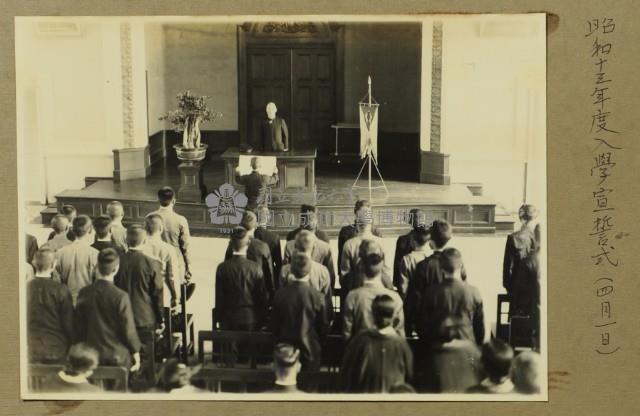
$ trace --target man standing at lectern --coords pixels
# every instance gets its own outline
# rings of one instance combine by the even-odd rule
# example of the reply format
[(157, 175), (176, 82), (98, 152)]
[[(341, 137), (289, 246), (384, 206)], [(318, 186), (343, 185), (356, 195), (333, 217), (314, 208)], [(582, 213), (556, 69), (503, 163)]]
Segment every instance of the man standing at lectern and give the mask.
[(266, 106), (267, 120), (263, 122), (261, 130), (263, 151), (276, 151), (274, 152), (288, 151), (289, 145), (288, 129), (285, 120), (276, 116), (277, 110), (276, 104), (273, 102), (269, 102)]
[(259, 157), (252, 157), (250, 163), (252, 170), (251, 174), (241, 175), (240, 168), (236, 167), (236, 182), (245, 186), (245, 195), (247, 196), (248, 202), (246, 206), (246, 210), (255, 211), (260, 204), (268, 204), (267, 187), (276, 184), (279, 179), (277, 166), (274, 166), (273, 173), (271, 176), (265, 175), (260, 173), (261, 163)]

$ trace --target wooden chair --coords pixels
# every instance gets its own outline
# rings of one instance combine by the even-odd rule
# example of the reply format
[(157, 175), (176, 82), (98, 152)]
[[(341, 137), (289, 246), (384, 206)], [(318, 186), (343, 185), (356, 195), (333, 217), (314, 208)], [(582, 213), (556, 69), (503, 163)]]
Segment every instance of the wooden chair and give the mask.
[(329, 334), (325, 339), (322, 348), (322, 366), (326, 366), (329, 372), (335, 373), (339, 371), (342, 364), (345, 346), (345, 340), (343, 335)]
[(200, 363), (204, 363), (204, 342), (210, 342), (213, 344), (212, 353), (212, 361), (222, 365), (233, 365), (231, 350), (238, 347), (245, 349), (249, 359), (249, 363), (250, 368), (256, 368), (259, 362), (270, 362), (274, 344), (273, 334), (266, 332), (235, 331), (219, 330), (214, 330), (212, 331), (199, 331), (198, 336), (198, 346), (199, 350), (198, 357)]

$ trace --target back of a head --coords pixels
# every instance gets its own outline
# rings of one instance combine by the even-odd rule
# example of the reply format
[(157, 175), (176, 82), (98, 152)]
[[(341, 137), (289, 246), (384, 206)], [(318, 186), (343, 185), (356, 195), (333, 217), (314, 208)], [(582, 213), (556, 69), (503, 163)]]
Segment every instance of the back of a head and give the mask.
[(315, 240), (315, 236), (312, 232), (303, 229), (298, 232), (295, 238), (294, 247), (296, 250), (307, 253), (311, 251), (313, 247)]
[(73, 227), (72, 227), (74, 234), (78, 237), (83, 237), (89, 233), (92, 229), (92, 222), (89, 216), (85, 215), (80, 215), (73, 219)]
[(251, 211), (245, 211), (245, 212), (239, 225), (246, 229), (248, 231), (254, 230), (257, 226), (257, 218), (255, 213)]
[(520, 393), (527, 394), (535, 394), (540, 392), (540, 382), (539, 378), (540, 372), (540, 356), (538, 353), (530, 351), (524, 351), (517, 355), (513, 361), (512, 370), (512, 380), (516, 390)]
[(93, 226), (96, 232), (97, 238), (105, 238), (110, 231), (111, 225), (111, 218), (105, 215), (101, 215), (93, 220)]
[(312, 260), (306, 255), (302, 253), (298, 252), (294, 252), (291, 259), (291, 272), (295, 278), (300, 279), (306, 276), (310, 273)]
[(415, 229), (415, 231), (414, 235), (416, 246), (421, 247), (428, 243), (430, 236), (429, 230), (423, 227), (419, 227)]
[(33, 264), (36, 272), (44, 272), (49, 270), (53, 268), (55, 263), (55, 253), (50, 247), (44, 246), (37, 251), (35, 255)]
[(371, 208), (367, 206), (359, 210), (356, 215), (356, 224), (359, 229), (363, 229), (368, 225), (373, 223), (373, 213)]
[(538, 215), (538, 211), (536, 207), (530, 204), (523, 204), (519, 209), (519, 216), (520, 220), (524, 222), (528, 222), (534, 220)]
[(377, 276), (382, 272), (384, 265), (384, 253), (380, 244), (374, 240), (364, 239), (360, 245), (358, 253), (360, 260), (363, 263), (365, 276), (368, 278), (373, 278)]
[(53, 229), (57, 234), (62, 233), (67, 231), (69, 224), (69, 222), (68, 217), (62, 214), (57, 214), (52, 218), (51, 222), (51, 226)]
[(77, 213), (77, 211), (75, 207), (71, 205), (63, 205), (61, 209), (61, 213), (65, 216), (71, 221), (72, 221), (72, 219), (76, 217)]
[(362, 259), (366, 258), (370, 254), (377, 254), (384, 257), (384, 253), (382, 247), (377, 241), (368, 239), (363, 239), (358, 249), (358, 258)]
[(100, 251), (98, 255), (98, 262), (97, 267), (98, 273), (102, 276), (108, 276), (117, 271), (119, 264), (119, 255), (113, 248), (107, 248)]
[(250, 161), (250, 165), (253, 170), (258, 170), (261, 166), (260, 158), (256, 156), (257, 157), (252, 157)]
[(247, 230), (243, 227), (237, 225), (232, 231), (230, 238), (230, 242), (232, 250), (236, 252), (239, 252), (245, 248), (248, 244), (248, 234)]
[(285, 343), (279, 343), (274, 346), (274, 350), (273, 354), (275, 371), (276, 371), (276, 376), (281, 376), (287, 373), (293, 369), (299, 361), (300, 351), (292, 345)]
[(189, 385), (192, 373), (189, 367), (188, 367), (176, 358), (169, 358), (163, 365), (161, 372), (160, 382), (164, 390), (169, 391)]
[(124, 216), (124, 209), (122, 203), (118, 201), (113, 201), (108, 204), (106, 209), (107, 213), (108, 216), (112, 219), (114, 219), (119, 218)]
[(317, 209), (314, 205), (302, 204), (300, 211), (300, 224), (303, 228), (312, 229), (316, 228), (317, 222)]
[(158, 214), (150, 214), (145, 217), (145, 229), (148, 234), (152, 235), (160, 232), (164, 230), (164, 225), (163, 218)]
[(452, 230), (450, 225), (447, 221), (443, 220), (434, 220), (430, 230), (430, 238), (434, 243), (437, 249), (443, 248), (452, 237)]
[(369, 201), (367, 200), (357, 200), (354, 207), (354, 213), (356, 214), (364, 207), (372, 208), (371, 207), (371, 205)]
[(168, 206), (173, 202), (175, 197), (175, 193), (173, 189), (170, 187), (166, 186), (161, 188), (160, 189), (157, 194), (160, 205), (164, 207)]
[(448, 248), (442, 251), (441, 263), (442, 269), (448, 274), (453, 274), (461, 269), (463, 264), (461, 255), (460, 251), (455, 248)]
[(68, 353), (67, 358), (68, 365), (65, 371), (66, 373), (75, 375), (82, 374), (92, 371), (98, 366), (99, 360), (99, 352), (87, 344), (83, 343), (78, 343), (71, 346)]
[(489, 378), (494, 382), (498, 382), (509, 374), (514, 354), (513, 349), (505, 342), (496, 338), (488, 341), (482, 347), (482, 354), (481, 359), (484, 370)]
[(137, 247), (143, 244), (145, 240), (146, 236), (146, 230), (142, 225), (138, 224), (131, 224), (127, 229), (127, 244), (131, 247)]
[(412, 208), (409, 213), (410, 215), (411, 225), (414, 230), (421, 228), (426, 228), (426, 216), (425, 212), (421, 209), (417, 208)]
[(384, 295), (379, 295), (374, 298), (372, 304), (372, 313), (376, 327), (379, 329), (382, 329), (391, 326), (393, 322), (396, 306), (394, 302), (390, 295), (382, 294)]

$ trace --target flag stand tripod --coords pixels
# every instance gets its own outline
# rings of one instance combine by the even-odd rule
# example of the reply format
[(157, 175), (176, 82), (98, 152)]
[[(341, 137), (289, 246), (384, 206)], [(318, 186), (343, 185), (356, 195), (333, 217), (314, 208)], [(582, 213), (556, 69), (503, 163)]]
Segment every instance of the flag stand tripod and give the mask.
[[(365, 151), (361, 153), (361, 157), (366, 158), (351, 188), (368, 188), (369, 192), (369, 200), (372, 201), (372, 190), (377, 189), (384, 188), (388, 197), (389, 192), (379, 169), (375, 155), (372, 148), (374, 144), (373, 140), (377, 140), (377, 118), (376, 111), (378, 107), (378, 103), (373, 103), (373, 99), (371, 91), (371, 78), (369, 75), (368, 80), (368, 93), (359, 104), (360, 108), (361, 126), (361, 131), (366, 128), (367, 136), (362, 136), (368, 139), (366, 143)], [(368, 164), (368, 186), (357, 186), (357, 183), (361, 176), (364, 169)], [(372, 162), (382, 183), (382, 186), (372, 186)], [(375, 132), (372, 133), (371, 126), (373, 124)], [(363, 108), (367, 108), (365, 117), (364, 115)], [(372, 107), (374, 115), (372, 117)]]

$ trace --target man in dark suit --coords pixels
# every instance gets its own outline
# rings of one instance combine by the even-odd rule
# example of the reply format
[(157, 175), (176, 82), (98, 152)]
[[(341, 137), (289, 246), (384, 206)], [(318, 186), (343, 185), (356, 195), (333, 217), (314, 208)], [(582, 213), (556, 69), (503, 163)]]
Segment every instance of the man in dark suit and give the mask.
[(521, 229), (509, 235), (506, 242), (503, 265), (503, 286), (507, 291), (508, 294), (512, 295), (513, 287), (519, 277), (519, 272), (523, 270), (521, 263), (526, 259), (536, 254), (539, 248), (539, 228), (535, 225), (534, 221), (537, 216), (537, 209), (531, 205), (525, 204), (519, 210), (519, 218), (522, 224)]
[(114, 285), (113, 280), (119, 268), (119, 257), (116, 251), (112, 249), (104, 249), (98, 256), (98, 264), (96, 270), (97, 280), (92, 284), (83, 288), (79, 294), (75, 314), (75, 328), (77, 332), (79, 341), (85, 342), (100, 352), (100, 365), (117, 366), (122, 366), (135, 373), (140, 367), (140, 355), (141, 343), (137, 333), (130, 299), (128, 294)]
[(485, 333), (483, 307), (483, 302), (478, 289), (463, 281), (461, 276), (462, 266), (462, 256), (456, 248), (448, 248), (442, 252), (442, 267), (444, 280), (439, 284), (429, 286), (425, 292), (420, 306), (419, 335), (422, 342), (428, 346), (439, 346), (455, 339), (472, 341), (478, 345), (482, 345)]
[(63, 363), (74, 336), (73, 327), (73, 307), (71, 295), (69, 288), (52, 279), (52, 273), (54, 269), (55, 257), (54, 251), (44, 246), (34, 255), (35, 276), (27, 285), (27, 338), (29, 362), (52, 363)]
[(301, 350), (301, 362), (303, 371), (319, 371), (321, 362), (321, 341), (326, 334), (330, 323), (326, 304), (322, 295), (309, 284), (309, 275), (311, 268), (311, 259), (303, 253), (297, 253), (292, 256), (291, 271), (295, 279), (285, 286), (279, 289), (274, 298), (272, 313), (272, 324), (273, 332), (276, 342), (288, 343)]
[(261, 164), (259, 157), (253, 157), (250, 162), (252, 170), (250, 174), (244, 175), (240, 175), (239, 166), (236, 170), (236, 182), (244, 186), (245, 188), (244, 192), (248, 200), (246, 210), (253, 211), (257, 209), (258, 205), (264, 204), (265, 206), (269, 202), (267, 196), (267, 187), (276, 184), (279, 179), (277, 166), (274, 166), (273, 174), (270, 176), (261, 174), (259, 171)]
[[(267, 229), (267, 224), (269, 223), (271, 214), (267, 206), (263, 205), (260, 205), (257, 210), (256, 217), (257, 215), (257, 227), (254, 232), (254, 238), (264, 242), (268, 245), (271, 255), (271, 259), (273, 267), (274, 278), (279, 278), (282, 267), (282, 252), (280, 238), (278, 234)], [(277, 280), (275, 283), (276, 288), (279, 286)]]
[(288, 151), (289, 145), (289, 137), (287, 125), (284, 119), (276, 116), (277, 110), (276, 104), (270, 101), (266, 106), (267, 120), (264, 121), (261, 127), (262, 151), (273, 151), (275, 152)]
[(93, 225), (95, 232), (95, 242), (91, 246), (97, 250), (100, 251), (106, 248), (111, 248), (115, 250), (120, 254), (124, 253), (122, 246), (116, 245), (112, 238), (111, 229), (111, 221), (110, 217), (105, 215), (101, 215), (93, 220)]
[[(355, 218), (354, 223), (346, 225), (342, 227), (339, 233), (338, 240), (338, 262), (342, 257), (342, 253), (345, 243), (352, 238), (358, 235), (359, 230), (358, 225), (358, 218), (362, 218), (361, 212), (363, 209), (367, 209), (371, 212), (371, 205), (369, 201), (365, 200), (358, 200), (355, 204), (354, 210)], [(379, 237), (383, 236), (377, 228), (372, 226), (372, 234)]]
[(117, 287), (128, 293), (131, 301), (136, 328), (139, 337), (142, 343), (142, 371), (146, 382), (150, 383), (148, 387), (154, 386), (156, 382), (153, 363), (155, 358), (153, 345), (156, 333), (162, 333), (164, 328), (163, 301), (163, 291), (164, 279), (158, 262), (143, 253), (146, 232), (141, 224), (132, 224), (127, 231), (127, 240), (129, 251), (121, 255), (119, 270), (115, 277), (114, 282)]
[[(265, 286), (270, 300), (278, 286), (276, 281), (278, 276), (274, 274), (273, 263), (269, 246), (264, 242), (254, 237), (257, 226), (257, 217), (252, 211), (246, 211), (239, 225), (246, 230), (249, 241), (246, 255), (247, 259), (254, 261), (261, 267)], [(233, 251), (232, 240), (230, 240), (225, 255), (225, 260), (230, 260), (233, 256)]]
[(217, 266), (215, 281), (215, 298), (216, 318), (220, 323), (221, 329), (248, 331), (259, 329), (264, 323), (268, 308), (268, 301), (262, 269), (259, 264), (247, 258), (248, 250), (250, 246), (250, 234), (244, 227), (235, 227), (230, 238), (231, 257)]
[(414, 208), (409, 211), (409, 219), (412, 229), (409, 233), (399, 236), (397, 240), (394, 258), (393, 273), (393, 281), (395, 286), (399, 288), (401, 287), (401, 268), (403, 257), (413, 251), (415, 247), (415, 237), (419, 230), (426, 228), (426, 217), (423, 210)]
[(300, 210), (300, 223), (299, 227), (289, 232), (286, 239), (288, 241), (294, 240), (299, 231), (305, 229), (315, 233), (316, 237), (329, 244), (330, 240), (326, 233), (318, 228), (317, 208), (313, 205), (303, 204)]

